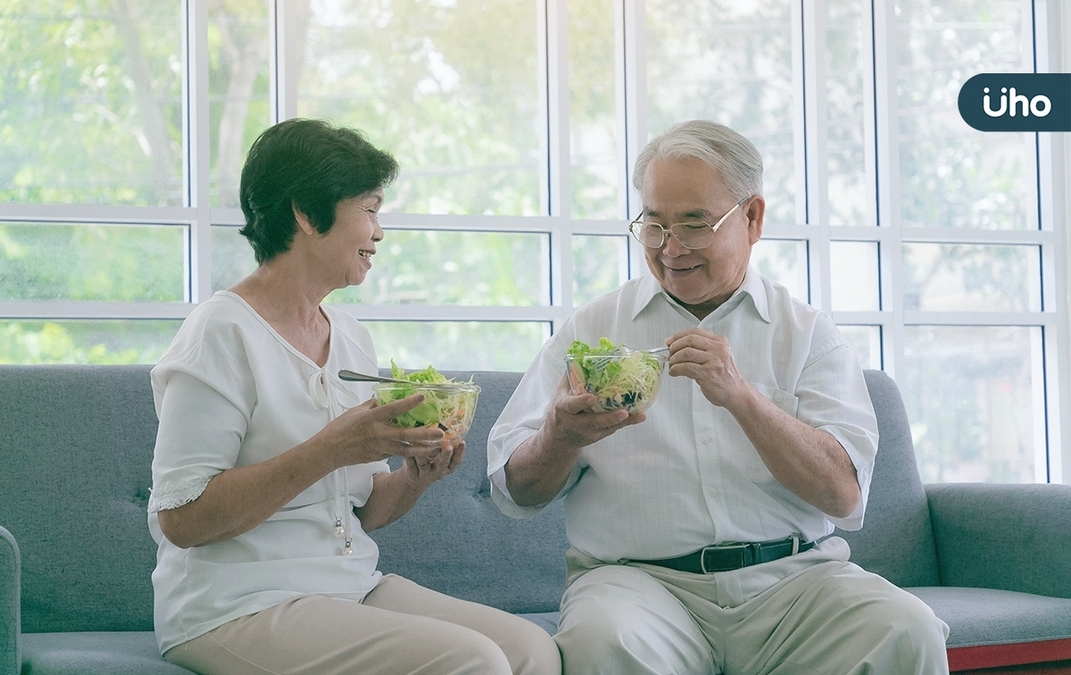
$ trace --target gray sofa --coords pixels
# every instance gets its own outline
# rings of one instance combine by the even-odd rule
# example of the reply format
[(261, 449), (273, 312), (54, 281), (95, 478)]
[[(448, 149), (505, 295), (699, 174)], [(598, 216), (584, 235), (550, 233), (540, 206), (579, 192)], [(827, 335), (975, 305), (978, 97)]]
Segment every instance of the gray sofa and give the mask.
[[(156, 551), (145, 524), (155, 423), (147, 366), (0, 366), (0, 675), (186, 673), (160, 659), (152, 632), (151, 572)], [(1070, 671), (1071, 633), (1071, 487), (1054, 485), (920, 485), (903, 405), (894, 382), (881, 372), (867, 371), (867, 381), (879, 415), (881, 441), (866, 525), (861, 532), (845, 533), (857, 562), (917, 594), (950, 624), (949, 653), (953, 670), (1049, 661), (1047, 673)], [(408, 516), (374, 534), (382, 549), (381, 568), (452, 594), (523, 614), (553, 632), (563, 583), (566, 543), (560, 502), (532, 519), (517, 521), (502, 516), (489, 498), (483, 446), (490, 426), (516, 384), (520, 374), (481, 372), (474, 377), (483, 388), (465, 462), (458, 472), (433, 486)]]

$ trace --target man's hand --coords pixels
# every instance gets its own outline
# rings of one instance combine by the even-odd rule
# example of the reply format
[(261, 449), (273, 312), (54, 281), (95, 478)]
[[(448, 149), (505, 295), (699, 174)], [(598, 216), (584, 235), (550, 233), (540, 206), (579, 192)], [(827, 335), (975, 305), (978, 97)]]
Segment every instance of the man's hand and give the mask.
[(737, 369), (729, 343), (725, 337), (696, 327), (673, 335), (665, 341), (670, 348), (669, 369), (670, 376), (683, 376), (695, 380), (708, 401), (729, 411), (737, 421), (775, 479), (805, 501), (834, 517), (845, 517), (854, 510), (860, 498), (860, 490), (855, 469), (848, 454), (836, 439), (827, 432), (813, 428), (777, 407), (743, 378)]
[(606, 412), (596, 409), (599, 399), (592, 393), (572, 394), (567, 378), (563, 378), (553, 399), (544, 422), (544, 428), (548, 429), (549, 437), (556, 446), (563, 448), (583, 448), (611, 435), (619, 429), (645, 421), (646, 417), (643, 413), (631, 414), (623, 409)]
[(594, 407), (599, 399), (591, 393), (572, 394), (566, 377), (560, 383), (539, 431), (519, 446), (506, 464), (505, 475), (510, 495), (518, 505), (534, 505), (549, 502), (561, 491), (584, 447), (606, 438), (622, 428), (646, 421), (644, 413), (630, 414), (624, 409), (608, 412), (595, 412)]
[(723, 336), (698, 328), (692, 328), (669, 337), (665, 342), (669, 346), (668, 371), (671, 376), (682, 376), (694, 380), (707, 400), (715, 405), (728, 408), (735, 401), (740, 400), (752, 391), (750, 385), (738, 372), (728, 340)]

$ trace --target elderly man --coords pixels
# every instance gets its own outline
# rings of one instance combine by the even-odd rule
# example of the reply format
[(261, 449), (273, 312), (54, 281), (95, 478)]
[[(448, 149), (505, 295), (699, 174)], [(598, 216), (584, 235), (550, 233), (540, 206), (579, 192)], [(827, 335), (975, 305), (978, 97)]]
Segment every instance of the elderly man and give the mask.
[[(557, 637), (566, 674), (660, 675), (730, 673), (931, 675), (948, 671), (944, 642), (948, 629), (921, 600), (849, 562), (849, 547), (832, 530), (861, 528), (877, 443), (875, 416), (856, 355), (828, 316), (801, 302), (748, 265), (763, 228), (762, 160), (754, 146), (736, 131), (707, 121), (677, 124), (649, 143), (637, 160), (633, 181), (643, 200), (643, 213), (629, 227), (643, 247), (650, 273), (578, 309), (543, 347), (490, 434), (488, 466), (495, 501), (508, 516), (526, 517), (563, 496), (569, 540), (567, 584)], [(668, 345), (668, 374), (653, 405), (644, 413), (595, 411), (596, 396), (569, 392), (564, 356), (575, 339), (594, 345), (602, 337), (638, 350)]]

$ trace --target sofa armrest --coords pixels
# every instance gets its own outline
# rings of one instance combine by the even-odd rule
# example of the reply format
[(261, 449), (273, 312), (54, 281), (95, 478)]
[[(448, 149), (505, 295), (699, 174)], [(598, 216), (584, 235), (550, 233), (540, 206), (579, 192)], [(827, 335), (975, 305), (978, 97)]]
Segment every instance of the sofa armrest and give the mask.
[(939, 574), (942, 586), (972, 587), (1014, 591), (1071, 599), (1071, 491), (1071, 486), (1051, 484), (1016, 484), (948, 483), (925, 485), (937, 551)]
[(20, 579), (20, 559), (17, 543), (9, 531), (0, 526), (0, 675), (17, 675), (21, 670), (20, 635), (21, 631), (20, 616), (20, 599), (21, 594)]

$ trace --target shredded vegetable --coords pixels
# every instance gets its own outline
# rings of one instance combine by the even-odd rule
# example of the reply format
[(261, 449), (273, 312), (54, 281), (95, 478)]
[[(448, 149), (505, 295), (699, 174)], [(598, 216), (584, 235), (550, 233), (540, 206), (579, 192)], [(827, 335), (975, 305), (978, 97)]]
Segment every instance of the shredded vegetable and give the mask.
[(403, 383), (381, 383), (373, 387), (379, 404), (384, 404), (401, 399), (416, 393), (424, 394), (424, 401), (413, 409), (394, 418), (394, 423), (402, 427), (409, 428), (424, 426), (439, 426), (450, 440), (460, 440), (468, 430), (472, 421), (480, 388), (470, 381), (466, 382), (448, 379), (431, 366), (407, 373), (391, 359), (392, 378), (407, 381)]
[(623, 408), (632, 412), (642, 412), (652, 403), (659, 387), (664, 360), (646, 351), (629, 349), (623, 345), (617, 345), (604, 336), (595, 348), (579, 340), (573, 342), (567, 353), (570, 383), (574, 392), (590, 392), (599, 397), (598, 409), (607, 411)]

